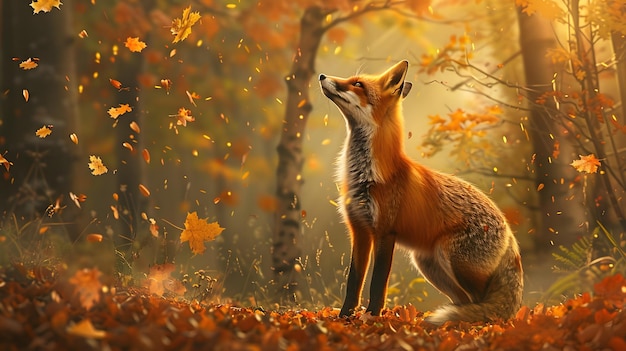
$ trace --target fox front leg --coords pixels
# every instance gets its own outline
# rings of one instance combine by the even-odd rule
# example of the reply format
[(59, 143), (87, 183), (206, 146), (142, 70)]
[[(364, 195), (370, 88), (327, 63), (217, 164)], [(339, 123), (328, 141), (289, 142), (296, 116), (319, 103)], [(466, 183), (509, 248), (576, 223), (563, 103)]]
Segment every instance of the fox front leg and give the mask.
[(351, 262), (347, 280), (346, 296), (342, 307), (340, 311), (340, 316), (344, 317), (352, 315), (360, 302), (361, 293), (366, 273), (368, 268), (372, 246), (372, 239), (368, 232), (363, 232), (357, 233), (351, 228), (352, 244)]

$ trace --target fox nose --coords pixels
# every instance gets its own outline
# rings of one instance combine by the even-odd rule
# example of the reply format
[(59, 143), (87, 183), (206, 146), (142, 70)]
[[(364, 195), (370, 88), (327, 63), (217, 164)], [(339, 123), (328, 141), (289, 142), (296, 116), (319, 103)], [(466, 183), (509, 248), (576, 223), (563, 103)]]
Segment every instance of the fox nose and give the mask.
[(319, 80), (321, 81), (326, 79), (326, 76), (324, 74), (320, 74), (319, 76)]

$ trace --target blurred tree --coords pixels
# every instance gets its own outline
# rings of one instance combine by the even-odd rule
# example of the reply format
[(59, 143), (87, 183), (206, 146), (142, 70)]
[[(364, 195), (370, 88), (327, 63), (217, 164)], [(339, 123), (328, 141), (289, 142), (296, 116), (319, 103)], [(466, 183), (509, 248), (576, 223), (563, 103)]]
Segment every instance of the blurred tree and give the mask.
[[(2, 21), (1, 63), (2, 67), (2, 115), (0, 121), (0, 151), (13, 164), (0, 180), (0, 213), (13, 213), (19, 218), (29, 220), (43, 215), (45, 210), (59, 199), (59, 208), (68, 203), (69, 193), (73, 186), (72, 172), (77, 159), (77, 149), (68, 136), (75, 132), (77, 112), (75, 81), (74, 46), (76, 36), (71, 27), (71, 11), (61, 11), (55, 8), (48, 12), (33, 13), (33, 8), (25, 2), (8, 1), (2, 3), (0, 8)], [(36, 68), (26, 70), (20, 69), (19, 63), (30, 58), (39, 64)], [(34, 133), (43, 126), (51, 126), (52, 134), (45, 138), (40, 138)], [(71, 7), (72, 0), (64, 1), (63, 7)], [(72, 214), (66, 215), (64, 220), (72, 220)], [(71, 204), (67, 211), (74, 210)]]
[[(553, 80), (557, 71), (548, 53), (557, 48), (557, 41), (550, 21), (539, 14), (529, 15), (518, 7), (519, 37), (524, 67), (526, 96), (530, 110), (529, 132), (534, 154), (533, 163), (536, 189), (538, 189), (540, 222), (535, 237), (538, 251), (549, 252), (552, 244), (569, 246), (587, 231), (588, 215), (584, 201), (570, 201), (576, 192), (580, 193), (580, 186), (576, 187), (578, 174), (569, 164), (577, 156), (572, 143), (572, 137), (563, 126), (556, 113), (557, 107), (554, 100), (546, 97), (553, 89)], [(558, 149), (559, 153), (554, 152)]]

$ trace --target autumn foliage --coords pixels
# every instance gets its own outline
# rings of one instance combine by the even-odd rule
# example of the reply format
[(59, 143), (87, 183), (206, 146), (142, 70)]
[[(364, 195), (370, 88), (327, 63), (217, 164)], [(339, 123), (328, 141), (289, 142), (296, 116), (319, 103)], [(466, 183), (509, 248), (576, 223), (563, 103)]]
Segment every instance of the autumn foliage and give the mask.
[(174, 350), (209, 347), (213, 349), (246, 350), (252, 349), (271, 350), (355, 350), (359, 349), (404, 350), (416, 349), (431, 350), (481, 350), (485, 349), (512, 350), (576, 349), (581, 350), (607, 349), (618, 350), (626, 349), (626, 314), (623, 307), (626, 302), (626, 280), (620, 275), (609, 277), (595, 285), (594, 294), (586, 293), (553, 307), (540, 305), (521, 308), (512, 321), (489, 324), (448, 323), (438, 328), (423, 321), (425, 314), (412, 305), (394, 307), (383, 311), (382, 317), (372, 317), (362, 312), (351, 318), (339, 318), (337, 309), (328, 307), (315, 311), (301, 310), (279, 311), (266, 310), (264, 306), (242, 307), (232, 304), (203, 303), (160, 297), (164, 288), (152, 286), (166, 285), (173, 267), (164, 267), (148, 276), (149, 289), (125, 288), (105, 285), (98, 269), (80, 269), (68, 278), (67, 272), (18, 266), (0, 275), (0, 349), (17, 350), (18, 346), (41, 350), (72, 349), (147, 349)]

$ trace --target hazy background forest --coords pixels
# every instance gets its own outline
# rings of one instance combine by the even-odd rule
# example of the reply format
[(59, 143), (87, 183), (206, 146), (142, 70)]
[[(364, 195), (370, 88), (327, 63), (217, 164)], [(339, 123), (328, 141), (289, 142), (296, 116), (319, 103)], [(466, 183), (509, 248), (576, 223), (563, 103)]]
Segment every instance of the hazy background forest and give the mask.
[[(526, 300), (535, 301), (583, 290), (601, 275), (624, 270), (626, 117), (622, 103), (626, 94), (626, 3), (615, 0), (576, 1), (526, 0), (242, 1), (80, 0), (3, 1), (1, 5), (0, 188), (0, 265), (67, 265), (69, 271), (95, 267), (119, 284), (144, 285), (160, 269), (169, 279), (163, 292), (212, 301), (233, 300), (266, 307), (295, 301), (304, 306), (339, 306), (349, 259), (349, 240), (336, 208), (335, 159), (346, 133), (341, 113), (318, 91), (317, 74), (349, 76), (359, 72), (377, 73), (401, 59), (409, 59), (413, 89), (404, 102), (407, 152), (417, 161), (470, 180), (490, 195), (506, 214), (521, 245), (526, 274)], [(400, 253), (395, 259), (388, 297), (395, 303), (413, 303), (424, 310), (445, 299), (431, 289)], [(180, 240), (192, 213), (225, 229), (201, 251)], [(550, 287), (560, 277), (565, 284)]]

